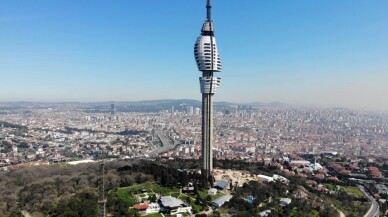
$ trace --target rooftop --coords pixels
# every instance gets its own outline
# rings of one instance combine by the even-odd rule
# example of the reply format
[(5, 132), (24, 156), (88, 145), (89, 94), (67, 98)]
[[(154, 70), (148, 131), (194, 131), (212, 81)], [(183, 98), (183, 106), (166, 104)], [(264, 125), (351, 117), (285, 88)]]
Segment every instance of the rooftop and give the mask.
[(162, 196), (160, 199), (161, 202), (164, 207), (179, 207), (185, 204), (184, 203), (182, 200), (181, 200), (171, 196)]
[(218, 198), (213, 201), (212, 200), (212, 204), (216, 205), (217, 206), (221, 206), (226, 202), (230, 200), (233, 196), (231, 195), (224, 195)]

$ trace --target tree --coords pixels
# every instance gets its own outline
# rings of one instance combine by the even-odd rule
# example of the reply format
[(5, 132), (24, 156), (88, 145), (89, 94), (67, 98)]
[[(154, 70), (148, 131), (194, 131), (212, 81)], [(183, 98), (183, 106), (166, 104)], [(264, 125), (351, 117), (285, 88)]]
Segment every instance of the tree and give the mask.
[(202, 204), (202, 200), (199, 194), (197, 194), (195, 204), (198, 205)]
[(218, 211), (214, 211), (213, 213), (213, 217), (221, 217), (221, 213), (217, 210)]
[(151, 197), (150, 201), (152, 202), (156, 202), (157, 200), (157, 198), (155, 194), (154, 193)]
[(191, 197), (189, 195), (186, 199), (186, 202), (189, 204), (191, 204)]
[(129, 212), (129, 216), (134, 217), (140, 217), (139, 211), (138, 213), (135, 209), (130, 209)]

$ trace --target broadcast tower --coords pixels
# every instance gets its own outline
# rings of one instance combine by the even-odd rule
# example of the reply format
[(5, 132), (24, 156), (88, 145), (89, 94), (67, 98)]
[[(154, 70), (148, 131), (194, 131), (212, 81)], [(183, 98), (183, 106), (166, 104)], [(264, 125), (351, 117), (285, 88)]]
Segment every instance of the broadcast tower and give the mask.
[(214, 26), (211, 17), (211, 1), (207, 0), (207, 18), (202, 27), (201, 34), (197, 39), (194, 49), (195, 58), (199, 71), (202, 71), (202, 77), (199, 78), (202, 97), (202, 169), (203, 182), (207, 183), (212, 174), (213, 164), (212, 143), (213, 137), (213, 97), (217, 90), (220, 84), (220, 78), (213, 76), (214, 72), (220, 72), (222, 68), (214, 34)]

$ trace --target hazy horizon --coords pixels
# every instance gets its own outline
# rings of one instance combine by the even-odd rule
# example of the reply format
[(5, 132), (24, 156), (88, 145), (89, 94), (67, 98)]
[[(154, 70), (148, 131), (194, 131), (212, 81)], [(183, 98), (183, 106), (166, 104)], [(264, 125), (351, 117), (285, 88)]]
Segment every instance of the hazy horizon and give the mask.
[[(135, 101), (159, 99), (201, 99), (198, 78), (201, 74), (196, 67), (193, 55), (193, 46), (205, 16), (204, 1), (190, 0), (186, 1), (170, 0), (161, 2), (139, 1), (126, 2), (74, 1), (56, 2), (43, 0), (38, 2), (24, 1), (20, 2), (6, 1), (0, 2), (3, 13), (0, 17), (0, 25), (3, 31), (0, 37), (0, 77), (2, 82), (0, 86), (0, 101), (32, 101), (37, 102), (58, 101), (98, 102), (105, 101)], [(215, 74), (221, 77), (221, 86), (214, 100), (240, 103), (277, 101), (293, 105), (308, 105), (324, 107), (343, 107), (357, 109), (388, 111), (388, 42), (388, 28), (387, 1), (322, 1), (314, 2), (303, 0), (295, 2), (235, 1), (213, 0), (213, 15), (215, 31), (223, 65), (223, 72)]]

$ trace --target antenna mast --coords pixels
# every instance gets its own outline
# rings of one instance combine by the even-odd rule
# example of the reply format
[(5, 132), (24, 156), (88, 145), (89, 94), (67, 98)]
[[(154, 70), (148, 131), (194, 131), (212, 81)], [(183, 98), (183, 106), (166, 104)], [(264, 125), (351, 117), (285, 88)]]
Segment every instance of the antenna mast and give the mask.
[(211, 0), (207, 0), (207, 7), (206, 5), (207, 11), (207, 21), (211, 21)]
[(106, 217), (106, 203), (105, 192), (104, 183), (105, 185), (104, 178), (104, 170), (105, 162), (103, 159), (100, 163), (99, 174), (99, 197), (98, 202), (99, 206), (98, 215), (100, 217)]

